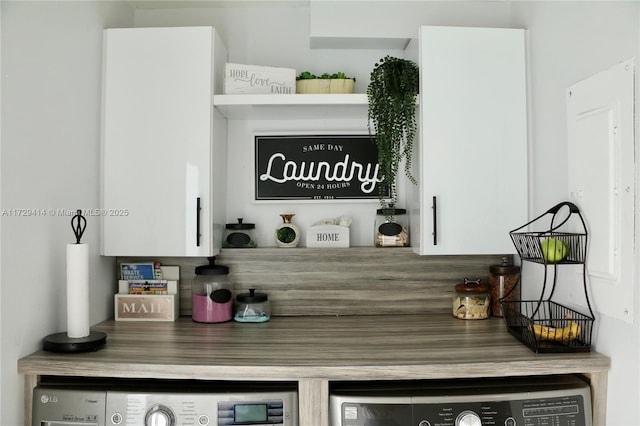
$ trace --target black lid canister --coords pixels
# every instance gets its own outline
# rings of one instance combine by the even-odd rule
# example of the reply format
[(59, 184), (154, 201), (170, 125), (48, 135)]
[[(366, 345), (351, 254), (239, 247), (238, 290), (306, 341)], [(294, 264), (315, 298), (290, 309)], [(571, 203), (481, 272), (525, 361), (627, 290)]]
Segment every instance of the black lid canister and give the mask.
[(507, 257), (502, 257), (502, 264), (492, 265), (490, 267), (489, 283), (491, 290), (491, 315), (497, 317), (504, 317), (502, 301), (508, 302), (520, 300), (520, 288), (519, 284), (520, 274), (520, 267), (510, 263)]

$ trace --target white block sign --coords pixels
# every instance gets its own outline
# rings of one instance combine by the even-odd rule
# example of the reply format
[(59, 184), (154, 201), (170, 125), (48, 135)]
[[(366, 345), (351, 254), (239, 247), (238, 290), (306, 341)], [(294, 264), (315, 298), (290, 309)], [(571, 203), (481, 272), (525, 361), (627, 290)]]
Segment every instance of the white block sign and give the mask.
[(225, 67), (224, 94), (296, 94), (296, 69), (227, 63)]
[(349, 248), (349, 228), (344, 226), (334, 225), (318, 225), (308, 228), (306, 236), (306, 243), (307, 247), (320, 247), (343, 248)]

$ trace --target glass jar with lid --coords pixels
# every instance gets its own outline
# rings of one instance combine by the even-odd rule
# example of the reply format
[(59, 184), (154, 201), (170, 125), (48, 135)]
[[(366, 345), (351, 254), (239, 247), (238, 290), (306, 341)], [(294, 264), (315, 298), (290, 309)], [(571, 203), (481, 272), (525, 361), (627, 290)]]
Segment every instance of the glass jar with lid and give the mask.
[(225, 266), (215, 264), (215, 257), (209, 257), (209, 264), (199, 266), (195, 268), (195, 276), (192, 282), (192, 319), (197, 322), (210, 323), (226, 322), (232, 320), (233, 310), (232, 286), (229, 277), (229, 268)]
[(490, 288), (488, 284), (482, 283), (480, 279), (474, 280), (469, 280), (465, 278), (463, 283), (455, 286), (455, 293), (453, 299), (453, 316), (462, 319), (485, 319), (489, 317), (490, 305)]
[(490, 266), (489, 284), (491, 289), (491, 316), (504, 317), (504, 312), (502, 306), (501, 301), (516, 301), (520, 299), (520, 288), (519, 283), (520, 267), (509, 263), (508, 257), (502, 257), (502, 264)]
[(254, 289), (249, 289), (249, 293), (244, 293), (236, 295), (236, 306), (234, 320), (238, 322), (264, 322), (269, 321), (271, 313), (268, 295), (264, 293), (256, 293)]
[(390, 207), (378, 209), (376, 213), (374, 235), (374, 242), (376, 247), (405, 247), (409, 246), (409, 218), (406, 209), (396, 208), (392, 205), (388, 206)]
[(251, 223), (243, 223), (243, 218), (238, 218), (236, 223), (232, 223), (226, 224), (222, 242), (222, 248), (253, 248), (257, 247), (255, 224)]

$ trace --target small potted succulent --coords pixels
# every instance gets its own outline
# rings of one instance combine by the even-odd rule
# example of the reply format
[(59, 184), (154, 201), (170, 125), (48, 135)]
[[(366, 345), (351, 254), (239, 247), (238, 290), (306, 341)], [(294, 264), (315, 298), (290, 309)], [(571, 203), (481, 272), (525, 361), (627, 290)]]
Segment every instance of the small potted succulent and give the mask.
[(300, 233), (299, 229), (296, 225), (292, 223), (292, 219), (296, 214), (279, 214), (282, 218), (283, 222), (276, 227), (275, 234), (276, 243), (277, 247), (292, 248), (297, 247), (299, 241)]
[(344, 72), (339, 72), (331, 74), (327, 73), (317, 76), (308, 71), (304, 71), (296, 77), (296, 93), (301, 94), (326, 94), (349, 93), (353, 93), (355, 85), (355, 78), (347, 77)]

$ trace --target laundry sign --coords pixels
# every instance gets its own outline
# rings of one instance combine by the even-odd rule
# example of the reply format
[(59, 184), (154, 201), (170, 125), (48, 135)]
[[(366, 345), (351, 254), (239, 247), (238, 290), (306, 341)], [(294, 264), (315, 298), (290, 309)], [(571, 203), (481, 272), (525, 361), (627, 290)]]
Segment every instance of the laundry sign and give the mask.
[(331, 200), (354, 199), (377, 199), (380, 174), (377, 158), (377, 147), (369, 134), (361, 135), (255, 135), (255, 200)]

